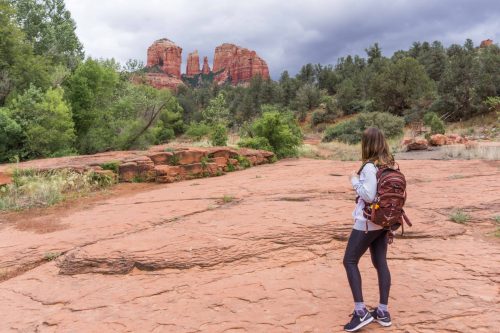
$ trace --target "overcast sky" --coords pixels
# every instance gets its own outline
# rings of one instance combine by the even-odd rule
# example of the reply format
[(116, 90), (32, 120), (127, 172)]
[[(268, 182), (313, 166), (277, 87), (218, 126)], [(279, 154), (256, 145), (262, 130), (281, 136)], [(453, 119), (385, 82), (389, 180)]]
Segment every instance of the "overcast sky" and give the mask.
[(306, 63), (336, 64), (338, 57), (350, 54), (365, 55), (364, 49), (375, 42), (379, 43), (385, 56), (389, 56), (397, 49), (407, 49), (415, 41), (442, 41), (446, 47), (453, 43), (463, 44), (466, 38), (471, 38), (476, 45), (488, 37), (497, 43), (500, 38), (500, 0), (395, 0), (391, 1), (375, 0), (286, 0), (282, 1), (260, 0), (141, 0), (66, 0), (66, 4), (77, 24), (77, 33), (84, 46), (86, 55), (99, 58), (114, 58), (123, 63), (130, 58), (146, 61), (146, 48), (156, 39), (167, 37), (183, 48), (183, 62), (181, 71), (185, 72), (186, 56), (197, 48), (201, 58), (208, 55), (211, 66), (215, 47), (225, 42), (229, 42), (254, 50), (267, 62), (274, 80), (286, 69), (293, 75)]

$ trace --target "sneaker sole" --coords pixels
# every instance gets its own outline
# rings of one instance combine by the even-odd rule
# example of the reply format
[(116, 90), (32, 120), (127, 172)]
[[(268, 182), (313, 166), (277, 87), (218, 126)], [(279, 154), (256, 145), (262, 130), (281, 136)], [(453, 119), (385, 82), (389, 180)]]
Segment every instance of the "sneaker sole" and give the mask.
[(354, 332), (371, 323), (374, 319), (375, 318), (371, 317), (370, 318), (359, 324), (359, 325), (352, 329), (345, 329), (345, 331), (350, 332)]
[(384, 327), (388, 327), (392, 325), (392, 322), (386, 322), (377, 320), (377, 321), (380, 325)]

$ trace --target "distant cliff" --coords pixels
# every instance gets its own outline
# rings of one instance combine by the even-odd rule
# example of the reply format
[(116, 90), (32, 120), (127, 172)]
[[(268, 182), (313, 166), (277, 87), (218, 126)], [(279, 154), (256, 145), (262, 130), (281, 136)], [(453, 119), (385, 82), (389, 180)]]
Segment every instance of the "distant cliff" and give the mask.
[(235, 85), (246, 83), (250, 81), (253, 77), (259, 75), (265, 79), (269, 79), (269, 70), (266, 62), (258, 56), (256, 52), (233, 44), (225, 43), (215, 48), (213, 67), (210, 70), (207, 57), (204, 57), (202, 69), (200, 71), (200, 58), (197, 50), (188, 54), (185, 74), (181, 75), (182, 52), (182, 48), (177, 45), (168, 39), (164, 38), (154, 42), (147, 50), (147, 63), (145, 77), (145, 81), (149, 84), (157, 88), (163, 88), (176, 89), (179, 84), (187, 84), (195, 86), (205, 81), (211, 82), (215, 82), (220, 85), (228, 83)]

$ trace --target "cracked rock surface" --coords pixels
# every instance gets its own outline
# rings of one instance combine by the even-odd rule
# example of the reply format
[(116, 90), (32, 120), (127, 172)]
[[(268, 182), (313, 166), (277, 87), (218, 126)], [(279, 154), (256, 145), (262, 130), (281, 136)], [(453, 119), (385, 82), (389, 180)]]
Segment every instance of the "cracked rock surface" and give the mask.
[[(0, 283), (1, 332), (337, 332), (341, 332), (352, 307), (352, 300), (342, 262), (346, 240), (351, 228), (354, 196), (346, 176), (359, 165), (353, 162), (337, 162), (300, 159), (283, 161), (217, 177), (162, 185), (134, 195), (106, 200), (84, 210), (52, 218), (64, 227), (42, 234), (17, 229), (7, 223), (0, 229), (0, 271), (25, 271)], [(394, 326), (388, 330), (371, 323), (367, 332), (495, 332), (500, 326), (500, 318), (494, 314), (499, 305), (500, 251), (498, 238), (488, 236), (486, 230), (494, 230), (494, 215), (500, 215), (499, 162), (465, 161), (401, 161), (400, 166), (407, 177), (409, 197), (406, 210), (414, 225), (390, 246), (388, 255), (392, 276), (390, 307)], [(366, 304), (377, 306), (378, 290), (376, 273), (367, 254), (360, 262)], [(449, 214), (459, 207), (472, 217), (466, 225), (449, 222)], [(42, 258), (48, 253), (63, 253), (57, 260), (48, 262)], [(452, 162), (455, 174), (448, 173)]]

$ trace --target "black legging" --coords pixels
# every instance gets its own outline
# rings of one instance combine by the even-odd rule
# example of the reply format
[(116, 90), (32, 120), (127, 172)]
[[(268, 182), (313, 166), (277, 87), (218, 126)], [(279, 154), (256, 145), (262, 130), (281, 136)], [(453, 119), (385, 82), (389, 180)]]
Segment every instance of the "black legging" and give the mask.
[(362, 287), (362, 282), (360, 272), (358, 268), (358, 262), (362, 255), (370, 248), (372, 262), (377, 271), (378, 277), (380, 300), (380, 304), (388, 304), (388, 300), (391, 282), (391, 277), (386, 258), (387, 250), (387, 245), (386, 230), (377, 230), (367, 232), (353, 229), (349, 238), (343, 261), (353, 296), (355, 302), (363, 302)]

